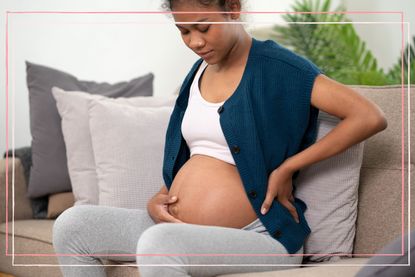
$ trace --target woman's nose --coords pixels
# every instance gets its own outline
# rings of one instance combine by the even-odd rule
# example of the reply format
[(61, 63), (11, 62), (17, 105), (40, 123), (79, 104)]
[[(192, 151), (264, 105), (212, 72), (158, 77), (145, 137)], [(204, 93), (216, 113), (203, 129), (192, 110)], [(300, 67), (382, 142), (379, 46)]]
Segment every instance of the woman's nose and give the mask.
[(197, 36), (193, 37), (192, 37), (189, 43), (190, 48), (194, 50), (197, 50), (203, 48), (205, 44), (205, 41), (200, 37), (195, 37)]

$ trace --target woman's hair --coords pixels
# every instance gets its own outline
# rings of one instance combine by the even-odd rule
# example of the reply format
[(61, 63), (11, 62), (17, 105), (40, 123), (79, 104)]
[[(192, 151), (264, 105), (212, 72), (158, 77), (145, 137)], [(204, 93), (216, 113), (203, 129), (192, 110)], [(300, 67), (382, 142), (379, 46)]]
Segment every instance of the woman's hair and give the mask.
[[(221, 8), (221, 9), (225, 11), (226, 9), (226, 4), (227, 0), (190, 0), (202, 6), (210, 7), (211, 6), (217, 6)], [(176, 0), (163, 0), (162, 8), (165, 10), (171, 11), (173, 3)]]
[[(207, 7), (216, 6), (218, 6), (221, 10), (226, 11), (226, 5), (228, 0), (162, 0), (162, 3), (161, 8), (163, 11), (170, 12), (172, 11), (172, 7), (174, 2), (181, 1), (186, 1), (187, 3), (191, 1), (199, 5)], [(245, 9), (246, 5), (245, 0), (239, 0), (241, 5), (241, 11)], [(241, 20), (244, 21), (248, 19), (247, 15), (241, 12), (240, 16), (241, 16)], [(172, 17), (171, 14), (167, 14), (168, 17)]]

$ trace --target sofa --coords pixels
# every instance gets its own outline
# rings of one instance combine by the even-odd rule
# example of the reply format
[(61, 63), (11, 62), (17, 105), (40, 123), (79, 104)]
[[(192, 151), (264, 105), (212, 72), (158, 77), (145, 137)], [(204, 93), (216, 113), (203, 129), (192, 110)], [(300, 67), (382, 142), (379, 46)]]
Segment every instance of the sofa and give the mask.
[[(408, 166), (414, 167), (415, 157), (408, 161), (408, 117), (413, 115), (415, 104), (415, 98), (412, 93), (410, 101), (412, 113), (408, 113), (408, 88), (404, 85), (404, 106), (402, 107), (401, 88), (400, 84), (389, 86), (349, 86), (377, 104), (384, 112), (388, 121), (388, 128), (365, 141), (362, 164), (359, 177), (358, 200), (358, 206), (355, 235), (353, 241), (353, 255), (343, 256), (340, 260), (317, 263), (304, 263), (298, 268), (269, 272), (220, 275), (221, 276), (243, 276), (247, 277), (256, 276), (302, 277), (307, 276), (337, 276), (341, 277), (354, 276), (372, 256), (390, 242), (401, 236), (403, 223), (405, 232), (415, 229), (415, 205), (411, 205), (412, 218), (408, 218), (408, 200), (415, 197), (415, 189), (410, 183), (411, 191), (409, 196), (408, 173)], [(0, 272), (22, 277), (47, 276), (62, 276), (52, 246), (52, 227), (55, 219), (33, 219), (30, 201), (26, 195), (27, 191), (22, 164), (20, 160), (9, 157), (6, 173), (6, 159), (0, 160), (1, 200), (6, 198), (6, 174), (8, 174), (8, 213), (6, 218), (6, 207), (5, 202), (1, 205), (0, 246), (2, 250), (0, 262)], [(107, 276), (139, 276), (135, 263), (124, 263), (108, 260), (102, 260), (106, 266)], [(405, 139), (402, 141), (402, 108), (404, 112)], [(5, 256), (6, 242), (6, 226), (8, 226), (8, 251), (9, 255)], [(402, 185), (402, 156), (404, 160), (404, 182)], [(410, 135), (414, 138), (415, 128), (412, 128)], [(415, 180), (415, 175), (410, 171), (411, 180)], [(411, 148), (415, 149), (414, 139), (411, 142)], [(13, 258), (11, 254), (13, 248), (16, 254)], [(402, 188), (405, 193), (402, 197)]]

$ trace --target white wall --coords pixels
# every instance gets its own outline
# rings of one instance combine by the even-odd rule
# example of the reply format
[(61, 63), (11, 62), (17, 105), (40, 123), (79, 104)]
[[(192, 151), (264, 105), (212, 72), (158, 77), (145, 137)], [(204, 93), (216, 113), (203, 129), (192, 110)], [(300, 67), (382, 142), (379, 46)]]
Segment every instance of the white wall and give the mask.
[[(186, 73), (197, 57), (182, 42), (177, 29), (166, 15), (117, 15), (23, 14), (9, 14), (9, 129), (9, 140), (8, 149), (13, 148), (12, 142), (13, 138), (12, 128), (13, 122), (15, 127), (14, 140), (14, 148), (29, 146), (31, 142), (29, 118), (28, 91), (26, 85), (25, 60), (59, 69), (74, 75), (80, 79), (112, 83), (129, 80), (152, 71), (155, 75), (154, 88), (154, 95), (170, 95), (181, 83)], [(143, 0), (111, 0), (89, 1), (81, 0), (13, 1), (1, 2), (1, 14), (4, 15), (6, 10), (17, 11), (143, 11), (158, 11), (161, 1)], [(5, 85), (5, 55), (1, 55), (0, 81), (3, 92), (0, 99), (1, 119), (0, 153), (3, 154), (6, 148), (5, 133), (5, 108), (6, 104)], [(1, 17), (2, 21), (0, 51), (5, 54), (5, 17)], [(13, 121), (13, 106), (15, 110)]]
[[(2, 0), (0, 4), (0, 60), (1, 64), (0, 73), (1, 94), (0, 99), (0, 156), (4, 153), (6, 146), (5, 123), (6, 105), (9, 109), (9, 141), (8, 148), (30, 146), (28, 93), (26, 85), (25, 60), (59, 69), (70, 73), (83, 80), (92, 80), (112, 83), (129, 80), (150, 71), (155, 74), (155, 95), (160, 96), (171, 93), (180, 85), (189, 68), (198, 57), (185, 47), (171, 19), (162, 14), (148, 15), (99, 15), (9, 14), (9, 102), (6, 104), (5, 70), (5, 11), (160, 11), (161, 0)], [(372, 32), (372, 27), (358, 30), (368, 38), (368, 44), (379, 59), (381, 65), (386, 66), (396, 59), (399, 52), (400, 42), (394, 29), (390, 33)], [(352, 9), (383, 10), (414, 10), (413, 0), (332, 0), (332, 8), (343, 1)], [(288, 11), (295, 0), (246, 0), (246, 11)], [(245, 18), (259, 27), (262, 23), (277, 22), (284, 23), (279, 14), (251, 14)], [(14, 137), (12, 131), (12, 124), (15, 128)], [(400, 2), (405, 3), (401, 8)]]

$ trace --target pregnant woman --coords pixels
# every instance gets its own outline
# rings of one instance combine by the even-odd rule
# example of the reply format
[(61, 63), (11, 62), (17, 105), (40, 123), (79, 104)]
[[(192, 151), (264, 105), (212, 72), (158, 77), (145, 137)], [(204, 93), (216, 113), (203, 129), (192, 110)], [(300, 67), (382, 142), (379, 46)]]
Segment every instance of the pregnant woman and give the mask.
[[(262, 41), (250, 37), (241, 24), (229, 24), (240, 20), (241, 2), (237, 0), (170, 0), (164, 4), (171, 10), (177, 27), (186, 46), (200, 56), (188, 73), (183, 83), (168, 125), (164, 152), (163, 177), (165, 182), (158, 193), (148, 202), (147, 210), (138, 210), (88, 205), (73, 206), (57, 218), (53, 231), (53, 243), (64, 276), (106, 276), (100, 258), (125, 261), (136, 261), (140, 276), (215, 276), (221, 274), (266, 271), (292, 268), (301, 266), (304, 242), (311, 231), (304, 216), (307, 206), (302, 200), (294, 197), (295, 187), (293, 183), (300, 169), (332, 156), (386, 128), (387, 124), (383, 113), (376, 105), (349, 88), (327, 77), (310, 61), (270, 40)], [(318, 109), (343, 119), (341, 123), (316, 143)]]

